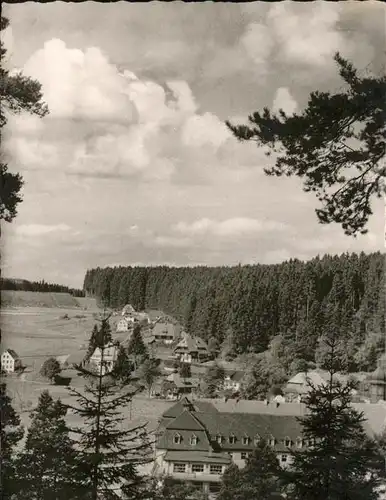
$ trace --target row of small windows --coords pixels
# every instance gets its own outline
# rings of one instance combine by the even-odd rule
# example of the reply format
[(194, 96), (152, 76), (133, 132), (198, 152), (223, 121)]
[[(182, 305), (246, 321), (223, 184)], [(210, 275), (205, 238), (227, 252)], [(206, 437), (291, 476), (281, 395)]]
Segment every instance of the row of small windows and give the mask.
[[(300, 437), (296, 439), (296, 446), (299, 448), (303, 447), (304, 444), (308, 444), (308, 446), (313, 446), (313, 440), (305, 440)], [(174, 444), (182, 444), (182, 436), (179, 434), (174, 434)], [(252, 441), (252, 439), (248, 436), (244, 436), (242, 439), (242, 445), (249, 445)], [(284, 444), (286, 447), (290, 447), (294, 444), (292, 440), (287, 436), (284, 440)], [(275, 446), (278, 442), (272, 435), (268, 440), (268, 444), (271, 446)], [(191, 445), (197, 445), (198, 441), (197, 436), (193, 435), (189, 440)], [(225, 437), (221, 435), (217, 435), (216, 438), (217, 443), (222, 444), (225, 442)], [(234, 444), (238, 441), (235, 435), (231, 435), (228, 439), (229, 444)], [(255, 447), (260, 441), (261, 437), (260, 436), (256, 436), (253, 440)]]
[[(176, 473), (183, 473), (187, 472), (187, 464), (185, 463), (173, 463), (173, 472)], [(222, 474), (223, 470), (223, 466), (221, 465), (214, 464), (210, 464), (209, 469), (209, 473), (212, 474)], [(200, 473), (204, 472), (204, 464), (200, 464), (196, 463), (198, 464), (192, 464), (191, 469), (192, 473)]]

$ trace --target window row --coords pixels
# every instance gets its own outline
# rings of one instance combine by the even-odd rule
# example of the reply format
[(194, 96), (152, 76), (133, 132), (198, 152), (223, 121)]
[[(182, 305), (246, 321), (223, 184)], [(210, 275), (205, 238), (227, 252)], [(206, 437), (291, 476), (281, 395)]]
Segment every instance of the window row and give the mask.
[[(176, 473), (186, 473), (187, 471), (187, 463), (173, 463), (173, 472)], [(212, 474), (222, 474), (223, 470), (223, 466), (222, 465), (214, 464), (210, 464), (209, 467), (209, 473)], [(196, 463), (198, 464), (192, 464), (191, 468), (191, 472), (194, 473), (203, 473), (204, 471), (204, 465), (202, 464)]]
[[(309, 447), (313, 445), (313, 440), (306, 440), (302, 438), (298, 437), (296, 440), (296, 446), (299, 448), (303, 447), (306, 443)], [(267, 441), (270, 446), (274, 446), (280, 442), (274, 436), (270, 436)], [(217, 443), (222, 444), (226, 443), (226, 438), (222, 435), (218, 434), (215, 439)], [(286, 447), (290, 447), (295, 444), (289, 437), (285, 437), (283, 442)], [(241, 441), (243, 445), (249, 445), (252, 443), (252, 439), (248, 436), (244, 436)], [(236, 444), (237, 440), (236, 436), (232, 434), (228, 438), (228, 444)], [(263, 439), (259, 436), (255, 436), (253, 440), (254, 445), (257, 446), (259, 442)]]
[[(298, 437), (296, 440), (296, 447), (301, 448), (306, 444), (311, 447), (314, 443), (311, 439), (306, 440), (302, 438)], [(182, 436), (179, 433), (175, 434), (173, 439), (175, 444), (181, 444), (183, 440)], [(292, 447), (295, 443), (288, 437), (287, 437), (282, 441), (286, 447)], [(217, 443), (223, 444), (227, 441), (223, 435), (218, 434), (215, 439)], [(192, 435), (189, 439), (189, 443), (194, 446), (198, 444), (198, 438), (196, 435)], [(242, 444), (247, 446), (251, 444), (252, 440), (249, 436), (244, 436), (242, 439)], [(275, 446), (279, 441), (272, 436), (268, 438), (268, 444), (271, 446)], [(236, 436), (232, 434), (228, 438), (228, 444), (236, 444), (237, 440)], [(255, 436), (253, 440), (254, 445), (257, 446), (261, 440), (260, 436)]]

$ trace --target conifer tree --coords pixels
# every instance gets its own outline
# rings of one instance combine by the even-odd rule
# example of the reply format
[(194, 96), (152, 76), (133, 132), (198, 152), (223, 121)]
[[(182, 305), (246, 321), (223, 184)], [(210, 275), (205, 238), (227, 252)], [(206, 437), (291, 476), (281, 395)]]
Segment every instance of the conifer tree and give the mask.
[(15, 448), (24, 435), (24, 430), (21, 424), (20, 417), (13, 408), (11, 399), (6, 390), (6, 383), (0, 382), (0, 405), (1, 411), (0, 440), (0, 479), (1, 481), (0, 486), (1, 496), (2, 500), (10, 500), (13, 494), (17, 491), (18, 483), (15, 466)]
[(128, 420), (124, 415), (125, 409), (130, 403), (136, 392), (128, 385), (118, 386), (114, 378), (114, 372), (105, 374), (105, 367), (104, 355), (106, 340), (110, 337), (109, 317), (101, 318), (100, 336), (98, 340), (98, 346), (101, 350), (101, 364), (97, 373), (77, 365), (78, 372), (93, 383), (87, 383), (83, 392), (70, 387), (70, 393), (77, 399), (77, 406), (70, 405), (71, 410), (83, 419), (83, 426), (72, 428), (73, 432), (80, 436), (78, 446), (85, 473), (87, 477), (82, 485), (90, 490), (90, 500), (111, 500), (120, 499), (123, 491), (127, 498), (132, 498), (142, 481), (137, 470), (137, 466), (149, 461), (151, 448), (146, 430), (146, 424), (140, 424), (130, 427)]
[(278, 493), (280, 489), (279, 479), (281, 472), (278, 460), (273, 450), (269, 447), (267, 443), (262, 440), (258, 443), (256, 448), (247, 459), (246, 465), (243, 469), (239, 469), (234, 463), (226, 470), (222, 478), (221, 488), (217, 500), (249, 500), (253, 499), (264, 500), (271, 500), (274, 494)]
[(32, 413), (32, 421), (28, 431), (25, 447), (17, 460), (18, 482), (18, 498), (27, 498), (31, 500), (67, 500), (84, 499), (87, 492), (78, 484), (82, 482), (81, 469), (77, 460), (78, 455), (73, 447), (65, 420), (67, 408), (60, 400), (54, 401), (48, 391), (43, 391), (39, 398), (38, 406)]
[(127, 351), (128, 354), (133, 356), (135, 365), (135, 368), (137, 368), (139, 364), (149, 357), (148, 352), (143, 340), (141, 333), (141, 326), (137, 324), (134, 327), (128, 346)]
[(303, 438), (306, 445), (305, 449), (290, 453), (294, 456), (291, 469), (283, 474), (284, 482), (289, 498), (299, 500), (374, 500), (379, 498), (378, 490), (384, 470), (384, 460), (375, 441), (367, 436), (363, 426), (365, 417), (351, 406), (351, 394), (356, 384), (349, 380), (345, 385), (334, 377), (340, 367), (340, 362), (335, 353), (337, 342), (331, 335), (324, 341), (329, 344), (330, 354), (328, 363), (329, 381), (321, 386), (313, 386), (310, 382), (311, 390), (304, 400), (309, 412), (305, 416), (299, 419), (303, 428)]
[(131, 380), (131, 374), (134, 368), (134, 363), (130, 360), (126, 350), (120, 343), (118, 346), (118, 351), (117, 358), (113, 372), (115, 379), (124, 385)]

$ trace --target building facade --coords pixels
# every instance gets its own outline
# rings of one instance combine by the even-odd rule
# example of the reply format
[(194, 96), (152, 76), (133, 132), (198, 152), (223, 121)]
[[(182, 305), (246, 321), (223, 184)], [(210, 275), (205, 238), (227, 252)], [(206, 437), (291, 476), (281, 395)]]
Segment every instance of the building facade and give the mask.
[(94, 352), (90, 358), (90, 363), (95, 366), (95, 367), (99, 373), (100, 369), (103, 374), (111, 372), (114, 367), (118, 354), (118, 347), (114, 344), (107, 344), (104, 349), (96, 348)]
[(174, 357), (184, 363), (200, 362), (205, 361), (210, 357), (210, 353), (207, 345), (201, 338), (197, 337), (193, 337), (185, 332), (180, 341), (174, 349)]
[(227, 467), (233, 462), (240, 467), (244, 467), (248, 456), (261, 440), (265, 440), (277, 454), (279, 462), (284, 468), (290, 465), (290, 450), (299, 449), (309, 445), (302, 437), (300, 424), (295, 416), (220, 412), (211, 403), (197, 401), (193, 402), (185, 397), (164, 413), (157, 430), (154, 473), (160, 478), (168, 476), (178, 481), (187, 481), (195, 484), (214, 497), (221, 483), (221, 477)]
[(2, 353), (1, 358), (1, 367), (4, 372), (8, 373), (12, 373), (14, 372), (21, 367), (21, 361), (18, 355), (15, 351), (11, 349), (8, 349)]

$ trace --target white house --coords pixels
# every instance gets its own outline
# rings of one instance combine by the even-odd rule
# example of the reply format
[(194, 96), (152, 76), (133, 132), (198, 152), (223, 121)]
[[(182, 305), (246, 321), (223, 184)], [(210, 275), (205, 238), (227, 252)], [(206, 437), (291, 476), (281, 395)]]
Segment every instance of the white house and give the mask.
[(14, 372), (16, 370), (21, 367), (21, 361), (19, 357), (15, 351), (11, 349), (8, 349), (2, 353), (1, 358), (1, 367), (5, 372), (10, 373)]
[(119, 332), (125, 332), (131, 329), (135, 322), (135, 317), (133, 316), (124, 316), (117, 324), (116, 331)]
[[(111, 343), (105, 346), (103, 350), (103, 366), (102, 363), (102, 351), (98, 346), (90, 358), (90, 362), (95, 366), (98, 371), (101, 370), (103, 374), (110, 372), (114, 367), (118, 354), (118, 349), (117, 345)], [(102, 370), (100, 369), (102, 364)]]
[(241, 380), (243, 379), (244, 373), (243, 371), (227, 371), (225, 372), (224, 383), (224, 389), (229, 390), (231, 390), (236, 392), (240, 390), (241, 386)]
[(124, 306), (122, 310), (122, 316), (131, 315), (136, 312), (133, 306), (129, 304), (128, 304)]

